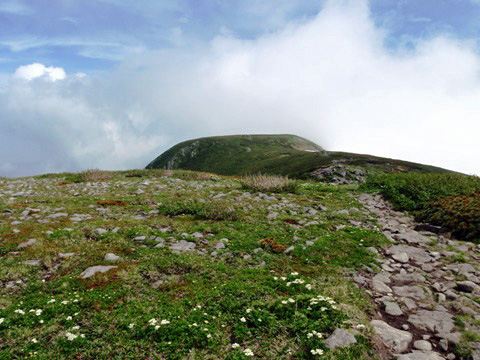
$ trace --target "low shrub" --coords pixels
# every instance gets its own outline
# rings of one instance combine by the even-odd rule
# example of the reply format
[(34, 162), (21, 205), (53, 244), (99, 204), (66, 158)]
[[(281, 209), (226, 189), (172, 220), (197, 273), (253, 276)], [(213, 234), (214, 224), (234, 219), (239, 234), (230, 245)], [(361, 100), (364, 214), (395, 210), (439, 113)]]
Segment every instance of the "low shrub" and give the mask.
[(458, 174), (435, 174), (413, 173), (390, 174), (382, 173), (374, 173), (368, 175), (365, 183), (360, 188), (364, 190), (369, 190), (378, 191), (388, 199), (397, 209), (410, 211), (420, 209), (427, 203), (442, 196), (460, 195), (469, 194), (480, 190), (480, 177), (469, 176)]
[(208, 173), (203, 172), (199, 172), (184, 170), (178, 170), (173, 172), (170, 176), (184, 180), (190, 181), (191, 180), (214, 180), (218, 179), (218, 176)]
[(93, 169), (89, 169), (91, 170), (87, 170), (77, 173), (68, 173), (64, 174), (64, 175), (66, 181), (75, 183), (88, 182), (104, 181), (112, 179), (114, 175), (112, 172)]
[(213, 202), (202, 202), (194, 200), (189, 200), (187, 201), (181, 201), (165, 203), (158, 207), (159, 214), (167, 216), (192, 215), (197, 219), (202, 220), (225, 220), (234, 221), (240, 219), (240, 212), (232, 206), (223, 203)]
[(480, 192), (466, 195), (445, 196), (435, 200), (430, 201), (424, 208), (417, 213), (417, 217), (419, 220), (441, 226), (451, 231), (454, 236), (458, 238), (480, 243)]
[(259, 192), (268, 192), (279, 193), (286, 192), (293, 193), (297, 192), (299, 186), (297, 181), (292, 180), (285, 176), (269, 175), (260, 174), (256, 175), (250, 175), (242, 177), (240, 181), (242, 185), (243, 189), (248, 190)]

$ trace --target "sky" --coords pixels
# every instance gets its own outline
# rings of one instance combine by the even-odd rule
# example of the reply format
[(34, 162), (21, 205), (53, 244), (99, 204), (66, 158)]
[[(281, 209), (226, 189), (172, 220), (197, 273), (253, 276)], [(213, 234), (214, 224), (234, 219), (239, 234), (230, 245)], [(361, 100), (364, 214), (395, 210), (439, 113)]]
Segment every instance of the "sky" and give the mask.
[(0, 176), (14, 177), (45, 173), (97, 169), (108, 170), (142, 168), (157, 156), (180, 141), (214, 135), (269, 133), (288, 133), (306, 137), (328, 150), (362, 153), (434, 165), (469, 174), (480, 174), (480, 0), (160, 0), (27, 0), (0, 0)]

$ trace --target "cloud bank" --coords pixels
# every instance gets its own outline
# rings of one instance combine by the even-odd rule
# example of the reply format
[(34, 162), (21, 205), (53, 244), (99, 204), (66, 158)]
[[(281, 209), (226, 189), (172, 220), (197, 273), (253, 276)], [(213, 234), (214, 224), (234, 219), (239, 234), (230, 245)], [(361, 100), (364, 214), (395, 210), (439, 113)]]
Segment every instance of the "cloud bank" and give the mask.
[(156, 51), (145, 51), (123, 61), (114, 70), (95, 75), (67, 74), (60, 68), (36, 64), (19, 67), (0, 92), (0, 176), (16, 176), (47, 172), (79, 170), (89, 168), (119, 169), (143, 167), (156, 156), (179, 141), (202, 136), (245, 133), (291, 133), (307, 137), (328, 149), (372, 154), (441, 166), (463, 172), (480, 174), (478, 135), (480, 131), (480, 57), (472, 44), (445, 36), (417, 41), (414, 49), (388, 49), (384, 44), (388, 31), (373, 25), (366, 2), (329, 2), (315, 18), (287, 25), (282, 29), (251, 40), (242, 40), (225, 32), (203, 46)]

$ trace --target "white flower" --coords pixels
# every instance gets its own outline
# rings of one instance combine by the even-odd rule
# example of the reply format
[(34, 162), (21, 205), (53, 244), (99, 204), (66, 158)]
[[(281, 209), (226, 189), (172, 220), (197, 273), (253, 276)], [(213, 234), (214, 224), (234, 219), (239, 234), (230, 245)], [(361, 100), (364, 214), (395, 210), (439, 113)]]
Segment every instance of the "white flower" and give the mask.
[(287, 300), (291, 303), (295, 303), (295, 300), (291, 298), (290, 298)]
[(249, 313), (253, 310), (251, 309), (246, 309), (246, 312)]
[(18, 313), (20, 313), (18, 314), (24, 315), (25, 313), (23, 310), (19, 309), (18, 309), (13, 312)]
[(38, 340), (35, 338), (34, 337), (31, 341), (31, 342), (36, 343), (38, 343)]
[(251, 357), (249, 356), (254, 356), (254, 354), (251, 349), (248, 348), (244, 350), (244, 352), (245, 356)]
[(357, 327), (355, 328), (360, 329), (364, 329), (365, 327), (366, 326), (362, 324), (359, 324), (355, 326)]
[(36, 316), (40, 316), (42, 314), (42, 310), (41, 309), (37, 309), (35, 312)]
[(289, 303), (285, 300), (282, 300), (281, 302), (282, 304), (286, 304)]
[(207, 338), (211, 338), (212, 337), (210, 333), (209, 335), (208, 333)]
[(78, 336), (69, 332), (67, 332), (66, 335), (67, 339), (71, 341), (72, 341), (78, 337)]
[(78, 325), (71, 328), (73, 330), (78, 330), (80, 327)]
[(66, 319), (67, 321), (72, 320), (72, 317), (70, 316), (69, 315)]
[(47, 304), (53, 303), (57, 301), (54, 299), (52, 299), (48, 301)]
[(309, 290), (311, 290), (312, 289), (312, 285), (311, 284), (307, 284), (305, 287)]
[(237, 343), (233, 343), (235, 344), (232, 344), (232, 348), (234, 348), (234, 349), (239, 347), (241, 346)]
[(240, 321), (245, 323), (246, 321), (245, 317), (242, 317), (241, 319), (240, 317)]
[(149, 320), (149, 324), (153, 326), (156, 325), (157, 321), (155, 318), (153, 318)]
[(278, 277), (273, 277), (274, 280), (278, 280)]
[(166, 320), (161, 320), (161, 325), (166, 325), (170, 324), (170, 321)]
[(160, 327), (160, 325), (156, 325), (155, 328), (155, 330), (158, 330)]
[(313, 334), (312, 333), (308, 333), (307, 336), (307, 338), (309, 338), (313, 337)]
[(84, 334), (80, 334), (81, 339), (82, 338), (85, 338), (85, 335)]
[(135, 323), (131, 323), (127, 326), (131, 329), (135, 326)]
[(299, 274), (298, 272), (293, 272), (289, 275), (296, 276), (300, 275)]
[(42, 324), (44, 323), (44, 320), (42, 320), (38, 321)]
[(0, 324), (2, 324), (3, 323), (5, 319), (4, 318), (0, 318)]
[(286, 279), (286, 277), (281, 277), (281, 279), (285, 281)]
[(65, 300), (61, 302), (61, 304), (66, 305), (69, 303), (67, 300)]

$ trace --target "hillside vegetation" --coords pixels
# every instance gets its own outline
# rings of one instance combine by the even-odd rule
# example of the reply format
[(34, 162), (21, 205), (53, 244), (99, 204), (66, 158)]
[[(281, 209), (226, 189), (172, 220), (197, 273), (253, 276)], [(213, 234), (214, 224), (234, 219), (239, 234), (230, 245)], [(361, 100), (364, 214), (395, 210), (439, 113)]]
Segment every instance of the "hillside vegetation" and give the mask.
[(362, 185), (362, 189), (380, 192), (386, 198), (398, 209), (412, 211), (418, 220), (434, 224), (452, 232), (454, 236), (480, 243), (480, 178), (475, 176), (467, 176), (459, 174), (431, 174), (413, 173), (397, 174), (373, 173), (366, 177), (366, 182)]
[(367, 155), (339, 152), (328, 152), (310, 141), (294, 135), (236, 135), (232, 136), (224, 136), (210, 137), (186, 141), (176, 145), (159, 156), (148, 165), (146, 169), (180, 169), (210, 172), (225, 175), (236, 175), (255, 174), (259, 173), (285, 175), (298, 178), (308, 178), (310, 173), (320, 167), (339, 163), (364, 168), (395, 172), (416, 171), (430, 173), (444, 173), (448, 170), (425, 165)]

